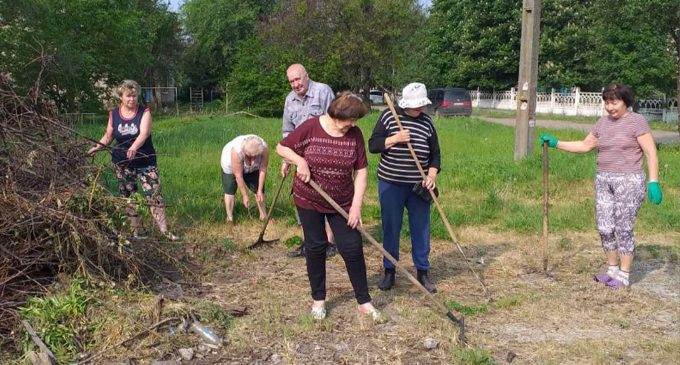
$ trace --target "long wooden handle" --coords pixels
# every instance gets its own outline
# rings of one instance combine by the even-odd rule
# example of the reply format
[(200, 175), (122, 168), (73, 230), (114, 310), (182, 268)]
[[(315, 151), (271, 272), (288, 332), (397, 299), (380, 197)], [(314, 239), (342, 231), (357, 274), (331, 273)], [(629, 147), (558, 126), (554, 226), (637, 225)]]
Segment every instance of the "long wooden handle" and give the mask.
[[(401, 274), (402, 274), (422, 292), (428, 297), (433, 304), (443, 312), (443, 314), (458, 323), (462, 323), (455, 315), (452, 319), (452, 314), (448, 308), (434, 297), (410, 272), (406, 269), (367, 232), (360, 225), (356, 229), (397, 268)], [(333, 200), (315, 181), (310, 180), (309, 183), (328, 203), (332, 205), (334, 209), (346, 219), (349, 219), (348, 213)]]
[[(456, 239), (451, 225), (438, 199), (433, 190), (428, 189), (430, 195), (451, 239), (461, 254), (469, 270), (475, 277), (482, 287), (484, 294), (488, 296), (488, 290), (482, 279), (472, 267), (462, 248)], [(403, 126), (395, 109), (392, 101), (389, 95), (385, 92), (384, 99), (394, 118), (400, 131), (404, 130)], [(426, 177), (425, 172), (410, 142), (410, 141), (406, 143), (410, 153), (424, 181)]]
[(549, 222), (549, 195), (548, 197), (549, 187), (548, 172), (549, 172), (548, 149), (548, 143), (544, 141), (542, 148), (542, 165), (543, 205), (543, 225), (541, 245), (543, 260), (543, 269), (546, 274), (548, 271), (548, 244)]
[(260, 242), (263, 238), (267, 227), (271, 217), (275, 205), (277, 201), (285, 181), (288, 175), (284, 175), (280, 180), (279, 184), (270, 207), (266, 218), (263, 224), (263, 226), (256, 242)]

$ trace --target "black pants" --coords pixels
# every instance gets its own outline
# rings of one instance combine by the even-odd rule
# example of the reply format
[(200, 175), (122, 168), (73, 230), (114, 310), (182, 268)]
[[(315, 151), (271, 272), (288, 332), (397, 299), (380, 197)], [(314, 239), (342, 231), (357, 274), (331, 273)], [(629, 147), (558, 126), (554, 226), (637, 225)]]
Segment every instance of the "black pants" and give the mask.
[(363, 304), (371, 301), (368, 289), (366, 273), (366, 266), (364, 258), (361, 236), (359, 231), (348, 226), (347, 220), (338, 213), (321, 213), (314, 210), (310, 210), (297, 207), (305, 238), (306, 252), (306, 263), (308, 276), (311, 288), (312, 298), (316, 300), (326, 300), (326, 249), (327, 239), (323, 217), (327, 218), (336, 241), (336, 247), (343, 259), (358, 303)]

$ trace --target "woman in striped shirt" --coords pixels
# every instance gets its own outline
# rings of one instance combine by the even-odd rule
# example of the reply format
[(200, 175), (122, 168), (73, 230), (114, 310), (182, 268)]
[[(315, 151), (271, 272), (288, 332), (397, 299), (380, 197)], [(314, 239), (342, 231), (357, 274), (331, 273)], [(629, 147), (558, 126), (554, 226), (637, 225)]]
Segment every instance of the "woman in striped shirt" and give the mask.
[[(430, 117), (422, 111), (424, 107), (430, 103), (425, 85), (418, 83), (411, 83), (404, 88), (396, 110), (404, 129), (400, 130), (392, 113), (387, 109), (380, 115), (369, 141), (369, 150), (373, 153), (381, 153), (378, 169), (378, 185), (381, 213), (384, 248), (398, 260), (399, 256), (399, 241), (404, 207), (408, 212), (413, 261), (418, 273), (417, 278), (429, 292), (436, 292), (436, 286), (429, 280), (430, 222), (430, 201), (424, 199), (413, 190), (416, 184), (428, 189), (435, 189), (437, 173), (440, 169), (440, 150), (436, 131)], [(384, 258), (383, 262), (385, 274), (379, 286), (380, 290), (389, 290), (395, 285), (395, 269), (393, 264)], [(410, 142), (427, 176), (423, 179), (409, 151), (406, 142)]]
[(634, 94), (629, 87), (619, 84), (611, 84), (604, 89), (602, 96), (607, 114), (599, 119), (584, 140), (565, 142), (545, 133), (540, 136), (540, 143), (547, 142), (550, 147), (576, 153), (585, 153), (597, 148), (597, 171), (595, 181), (596, 221), (608, 267), (606, 272), (595, 275), (594, 280), (614, 289), (629, 287), (629, 273), (632, 265), (635, 243), (633, 230), (637, 215), (645, 195), (645, 176), (642, 165), (642, 154), (646, 157), (648, 173), (647, 192), (650, 202), (660, 204), (662, 200), (662, 194), (658, 179), (658, 163), (656, 147), (647, 121), (642, 115), (628, 110), (634, 103)]

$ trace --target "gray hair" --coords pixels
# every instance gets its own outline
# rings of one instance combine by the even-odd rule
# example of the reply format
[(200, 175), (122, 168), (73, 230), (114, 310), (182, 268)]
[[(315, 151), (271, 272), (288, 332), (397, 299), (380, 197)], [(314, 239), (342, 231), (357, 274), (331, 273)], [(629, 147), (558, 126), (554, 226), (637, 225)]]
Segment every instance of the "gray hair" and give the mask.
[(118, 97), (118, 98), (122, 98), (123, 94), (127, 91), (128, 92), (134, 92), (135, 95), (140, 96), (141, 94), (141, 87), (136, 81), (127, 79), (125, 80), (124, 80), (117, 86), (115, 90)]
[(252, 135), (246, 138), (243, 143), (243, 150), (244, 154), (248, 154), (250, 156), (256, 156), (260, 155), (265, 152), (266, 147), (262, 139), (257, 136)]

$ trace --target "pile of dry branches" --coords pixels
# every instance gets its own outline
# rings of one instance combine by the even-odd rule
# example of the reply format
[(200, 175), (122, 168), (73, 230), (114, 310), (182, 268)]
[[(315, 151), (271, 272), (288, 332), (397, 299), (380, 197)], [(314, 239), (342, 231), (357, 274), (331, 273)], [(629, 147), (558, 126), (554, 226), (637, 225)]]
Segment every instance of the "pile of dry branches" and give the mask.
[(54, 107), (40, 96), (38, 84), (27, 96), (18, 96), (9, 77), (0, 73), (0, 235), (0, 343), (9, 340), (8, 334), (19, 324), (16, 310), (29, 296), (42, 293), (59, 273), (78, 274), (104, 280), (122, 280), (142, 282), (159, 272), (156, 268), (168, 262), (160, 257), (163, 252), (158, 242), (130, 242), (120, 233), (125, 231), (124, 201), (109, 194), (97, 181), (102, 167), (97, 167), (86, 153), (88, 143), (72, 127), (58, 119)]

